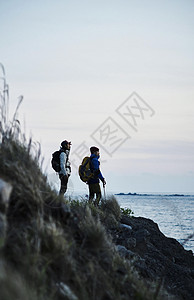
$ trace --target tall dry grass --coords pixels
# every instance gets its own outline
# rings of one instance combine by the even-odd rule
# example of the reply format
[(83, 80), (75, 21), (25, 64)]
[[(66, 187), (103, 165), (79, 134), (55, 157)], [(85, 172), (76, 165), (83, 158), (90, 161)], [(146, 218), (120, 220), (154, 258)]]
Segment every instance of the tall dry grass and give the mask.
[(20, 123), (18, 119), (18, 110), (23, 98), (20, 98), (13, 118), (9, 122), (9, 88), (6, 82), (4, 69), (1, 64), (0, 115), (0, 176), (10, 183), (13, 187), (6, 217), (8, 224), (4, 245), (0, 250), (0, 286), (1, 300), (23, 299), (28, 300), (55, 300), (67, 299), (90, 300), (97, 300), (156, 299), (154, 289), (149, 287), (148, 283), (141, 280), (130, 263), (119, 256), (108, 232), (109, 228), (117, 227), (120, 217), (120, 208), (114, 197), (110, 197), (97, 208), (83, 201), (79, 202), (75, 200), (68, 201), (56, 194), (47, 183), (47, 179), (41, 170), (41, 154), (39, 145), (33, 143), (32, 138), (28, 141), (22, 132)]

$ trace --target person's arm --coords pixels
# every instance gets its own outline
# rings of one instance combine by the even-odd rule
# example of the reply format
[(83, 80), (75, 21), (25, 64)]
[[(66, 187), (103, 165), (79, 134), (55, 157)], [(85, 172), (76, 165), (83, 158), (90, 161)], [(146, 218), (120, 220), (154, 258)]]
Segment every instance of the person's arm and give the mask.
[(65, 152), (61, 152), (60, 157), (60, 165), (61, 171), (64, 176), (67, 176), (66, 167), (66, 161), (67, 157)]

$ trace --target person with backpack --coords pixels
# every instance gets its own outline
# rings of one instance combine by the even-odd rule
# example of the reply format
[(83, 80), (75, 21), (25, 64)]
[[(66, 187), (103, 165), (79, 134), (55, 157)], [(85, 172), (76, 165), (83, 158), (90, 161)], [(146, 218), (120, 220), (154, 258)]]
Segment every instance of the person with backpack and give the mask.
[(51, 162), (52, 168), (59, 174), (60, 182), (61, 180), (61, 185), (60, 189), (59, 194), (65, 194), (65, 193), (67, 189), (68, 180), (71, 174), (71, 167), (69, 159), (69, 154), (71, 146), (71, 142), (69, 142), (66, 140), (64, 140), (61, 144), (59, 151), (55, 151), (52, 155), (52, 159)]
[(100, 170), (100, 164), (99, 159), (100, 157), (99, 148), (93, 146), (93, 147), (90, 148), (91, 155), (90, 158), (90, 169), (93, 175), (88, 181), (89, 191), (89, 203), (92, 203), (94, 199), (95, 194), (96, 194), (96, 198), (94, 202), (95, 205), (98, 205), (100, 201), (102, 194), (101, 196), (101, 192), (100, 183), (99, 185), (100, 179), (103, 183), (103, 187), (105, 187), (106, 183), (105, 179), (102, 174)]
[(60, 159), (60, 167), (59, 176), (61, 183), (61, 187), (59, 193), (60, 194), (65, 194), (65, 193), (67, 189), (68, 180), (71, 174), (71, 167), (69, 159), (69, 155), (71, 146), (71, 142), (69, 142), (66, 140), (64, 140), (61, 144), (60, 152), (61, 152), (59, 157)]

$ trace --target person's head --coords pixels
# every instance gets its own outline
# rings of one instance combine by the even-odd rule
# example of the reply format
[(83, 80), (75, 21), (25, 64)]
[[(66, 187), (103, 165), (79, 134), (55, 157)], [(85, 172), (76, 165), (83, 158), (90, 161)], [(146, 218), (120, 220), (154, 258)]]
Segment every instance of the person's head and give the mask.
[(68, 140), (63, 140), (65, 141), (61, 142), (61, 148), (65, 150), (70, 150), (71, 144), (71, 142), (66, 141)]
[(99, 156), (99, 148), (98, 148), (94, 146), (93, 145), (90, 149), (91, 154), (95, 154), (95, 155)]

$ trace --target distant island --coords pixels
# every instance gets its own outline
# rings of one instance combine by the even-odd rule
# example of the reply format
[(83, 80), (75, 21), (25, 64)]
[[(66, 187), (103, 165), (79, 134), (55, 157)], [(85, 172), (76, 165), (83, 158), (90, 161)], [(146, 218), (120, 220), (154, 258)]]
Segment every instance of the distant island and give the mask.
[(118, 193), (114, 195), (136, 195), (134, 196), (139, 195), (140, 195), (142, 194), (132, 193), (126, 193), (120, 192), (122, 193)]
[[(128, 192), (130, 193), (126, 193), (120, 192), (122, 193), (118, 193), (114, 195), (124, 196), (123, 195), (127, 196), (131, 195), (129, 196), (156, 196), (153, 194), (144, 194), (134, 193)], [(161, 194), (157, 194), (159, 195), (167, 197), (178, 197), (182, 196), (181, 197), (187, 196), (189, 195), (179, 194), (167, 194), (165, 195)]]

